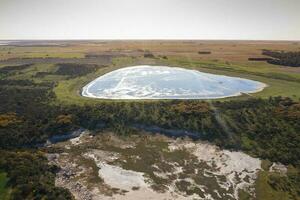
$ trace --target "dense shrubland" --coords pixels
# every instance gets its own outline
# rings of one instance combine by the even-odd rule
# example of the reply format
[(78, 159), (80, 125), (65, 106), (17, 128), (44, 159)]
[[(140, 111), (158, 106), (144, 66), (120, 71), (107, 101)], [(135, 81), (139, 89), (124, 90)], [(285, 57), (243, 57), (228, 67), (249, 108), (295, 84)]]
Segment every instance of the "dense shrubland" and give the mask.
[(270, 50), (263, 50), (263, 53), (261, 54), (272, 57), (274, 59), (268, 60), (267, 61), (268, 63), (273, 64), (287, 66), (296, 67), (300, 67), (300, 51), (296, 52), (275, 51)]
[(59, 75), (65, 75), (73, 77), (76, 77), (88, 74), (88, 73), (95, 72), (97, 68), (97, 65), (85, 64), (78, 64), (68, 63), (64, 63), (62, 64), (57, 64), (58, 68), (55, 72), (54, 74)]
[(52, 91), (53, 84), (43, 83), (37, 84), (30, 81), (14, 80), (1, 80), (0, 89), (0, 155), (0, 172), (3, 171), (8, 174), (9, 180), (6, 186), (10, 188), (10, 198), (18, 200), (21, 199), (39, 199), (58, 200), (73, 199), (72, 195), (66, 189), (55, 187), (54, 183), (55, 179), (55, 174), (57, 169), (53, 166), (49, 166), (47, 160), (43, 154), (31, 147), (31, 143), (37, 143), (42, 142), (52, 134), (46, 130), (51, 122), (48, 121), (52, 115), (51, 109), (48, 105), (50, 100), (54, 98)]
[(222, 147), (245, 150), (264, 158), (289, 164), (299, 165), (300, 157), (300, 112), (300, 103), (287, 98), (253, 99), (238, 101), (215, 102), (211, 103), (200, 101), (169, 101), (137, 102), (105, 102), (94, 105), (76, 106), (68, 106), (50, 105), (51, 100), (55, 99), (54, 95), (48, 86), (32, 85), (32, 88), (0, 87), (1, 95), (0, 103), (4, 106), (0, 107), (2, 123), (6, 126), (0, 126), (0, 147), (17, 147), (44, 142), (50, 135), (61, 134), (79, 127), (94, 129), (101, 127), (113, 128), (120, 125), (125, 126), (132, 126), (133, 124), (154, 125), (169, 129), (183, 129), (199, 133), (200, 138), (213, 142)]
[(33, 65), (31, 64), (26, 64), (22, 65), (8, 66), (5, 66), (1, 68), (0, 69), (0, 73), (6, 74), (15, 72), (17, 71), (26, 69), (30, 67), (31, 66)]
[(0, 150), (1, 157), (0, 158), (0, 169), (4, 171), (8, 174), (9, 179), (8, 186), (12, 188), (10, 198), (14, 200), (27, 199), (64, 200), (72, 200), (73, 198), (69, 191), (65, 189), (61, 188), (55, 187), (54, 183), (55, 181), (55, 174), (58, 169), (54, 166), (48, 165), (48, 161), (41, 152), (31, 151), (10, 151)]
[(278, 191), (282, 191), (287, 192), (290, 196), (289, 200), (290, 199), (294, 199), (298, 200), (300, 195), (300, 187), (299, 189), (300, 181), (300, 174), (299, 170), (298, 172), (291, 171), (293, 172), (288, 172), (286, 176), (280, 176), (272, 174), (269, 176), (268, 183), (274, 190)]
[(22, 65), (17, 65), (5, 66), (0, 68), (0, 80), (1, 80), (11, 75), (13, 75), (20, 72), (22, 70), (24, 70), (30, 67), (31, 66), (33, 65), (31, 64), (24, 64)]
[(84, 106), (79, 109), (70, 109), (67, 113), (73, 113), (78, 126), (83, 126), (87, 128), (94, 129), (103, 123), (112, 128), (118, 124), (125, 126), (129, 126), (135, 123), (146, 125), (156, 125), (164, 128), (175, 129), (183, 129), (199, 133), (200, 138), (213, 142), (223, 147), (235, 149), (241, 149), (252, 153), (264, 158), (289, 164), (299, 165), (300, 157), (300, 126), (298, 122), (300, 119), (300, 103), (293, 102), (292, 100), (278, 97), (265, 100), (259, 99), (253, 99), (241, 101), (215, 102), (211, 104), (199, 101), (177, 101), (133, 103), (108, 103), (95, 106)]
[(41, 71), (43, 72), (38, 72), (33, 76), (36, 78), (43, 78), (48, 75), (57, 75), (66, 76), (66, 78), (73, 78), (85, 75), (96, 71), (99, 67), (98, 65), (90, 64), (84, 64), (66, 63), (59, 63), (61, 64), (56, 64), (56, 68), (58, 68), (53, 72), (47, 72)]

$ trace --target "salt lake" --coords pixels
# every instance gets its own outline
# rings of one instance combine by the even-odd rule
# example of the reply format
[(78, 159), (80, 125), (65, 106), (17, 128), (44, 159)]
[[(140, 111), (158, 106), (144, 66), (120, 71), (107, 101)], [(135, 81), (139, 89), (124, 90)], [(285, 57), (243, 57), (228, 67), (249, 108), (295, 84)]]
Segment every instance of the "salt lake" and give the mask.
[(82, 95), (86, 97), (106, 99), (215, 99), (241, 95), (244, 93), (254, 93), (263, 90), (266, 86), (266, 84), (260, 82), (237, 77), (233, 77), (222, 75), (218, 75), (187, 69), (175, 67), (141, 65), (139, 66), (126, 67), (108, 73), (101, 76), (86, 85), (82, 90)]

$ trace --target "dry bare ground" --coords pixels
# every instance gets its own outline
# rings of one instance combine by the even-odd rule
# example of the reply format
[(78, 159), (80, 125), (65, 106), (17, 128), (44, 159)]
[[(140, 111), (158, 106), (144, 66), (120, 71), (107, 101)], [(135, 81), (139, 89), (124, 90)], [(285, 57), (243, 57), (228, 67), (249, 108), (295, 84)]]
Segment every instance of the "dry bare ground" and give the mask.
[[(48, 155), (49, 161), (61, 167), (61, 169), (56, 179), (56, 184), (69, 189), (78, 200), (94, 199), (205, 199), (239, 199), (239, 194), (242, 190), (255, 198), (254, 183), (257, 177), (257, 173), (261, 168), (261, 163), (260, 159), (252, 157), (242, 152), (232, 152), (227, 150), (223, 150), (214, 145), (205, 142), (193, 141), (189, 139), (173, 139), (160, 135), (143, 134), (126, 137), (121, 137), (111, 133), (100, 133), (93, 136), (86, 132), (79, 137), (66, 142), (58, 143), (51, 146), (54, 148), (64, 149), (63, 152)], [(284, 171), (282, 166), (278, 164), (274, 164), (271, 170), (279, 170)]]

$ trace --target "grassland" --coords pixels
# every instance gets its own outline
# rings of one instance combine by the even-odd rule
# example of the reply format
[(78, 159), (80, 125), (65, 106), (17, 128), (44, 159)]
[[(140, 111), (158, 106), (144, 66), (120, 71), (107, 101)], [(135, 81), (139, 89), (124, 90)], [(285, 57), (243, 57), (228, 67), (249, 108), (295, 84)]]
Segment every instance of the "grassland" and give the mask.
[[(95, 104), (113, 101), (87, 98), (80, 95), (82, 87), (99, 76), (113, 70), (128, 66), (144, 64), (153, 65), (164, 65), (182, 67), (211, 73), (248, 78), (266, 83), (268, 87), (261, 92), (249, 95), (222, 99), (224, 101), (231, 99), (243, 99), (255, 97), (267, 98), (271, 96), (286, 96), (296, 100), (300, 98), (300, 68), (287, 67), (274, 65), (263, 62), (248, 61), (248, 57), (261, 57), (261, 49), (287, 50), (299, 51), (300, 47), (299, 43), (283, 42), (241, 42), (233, 41), (229, 42), (215, 41), (208, 42), (202, 41), (130, 41), (90, 42), (74, 42), (70, 45), (62, 46), (0, 46), (0, 68), (10, 66), (17, 66), (30, 63), (30, 67), (19, 70), (12, 70), (7, 74), (0, 74), (0, 80), (6, 83), (2, 87), (17, 89), (15, 94), (20, 94), (21, 89), (30, 89), (48, 87), (44, 85), (26, 84), (25, 80), (37, 83), (49, 83), (55, 85), (54, 91), (57, 98), (49, 103), (58, 104)], [(281, 152), (281, 154), (274, 154), (276, 158), (283, 155), (300, 155), (289, 150), (295, 150), (293, 145), (297, 147), (295, 138), (285, 139), (291, 135), (295, 136), (297, 132), (285, 127), (297, 127), (297, 115), (295, 119), (295, 124), (290, 126), (283, 126), (281, 120), (267, 121), (270, 116), (265, 113), (260, 120), (251, 121), (253, 115), (256, 119), (262, 114), (257, 112), (265, 109), (249, 110), (241, 112), (245, 120), (251, 129), (249, 133), (263, 133), (261, 138), (256, 137), (253, 141), (262, 141), (266, 143), (275, 140), (272, 152)], [(149, 146), (143, 141), (136, 146), (135, 152), (128, 151), (118, 148), (102, 147), (107, 150), (123, 154), (128, 163), (120, 161), (116, 163), (126, 169), (134, 169), (148, 174), (154, 180), (158, 189), (164, 182), (153, 174), (147, 162), (160, 160), (156, 157), (162, 152), (162, 156), (173, 161), (180, 162), (182, 157), (189, 157), (183, 150), (170, 153), (163, 152), (166, 148), (164, 143), (153, 143)], [(268, 182), (272, 174), (266, 170), (260, 172), (256, 185), (257, 199), (289, 199), (288, 192), (273, 189)], [(85, 65), (92, 64), (99, 65), (96, 71), (79, 76), (67, 75), (60, 75), (56, 73), (60, 62)], [(10, 193), (5, 187), (7, 179), (5, 174), (0, 174), (0, 194)], [(89, 166), (93, 177), (97, 173), (97, 166), (89, 160), (81, 160), (81, 164)], [(9, 93), (3, 99), (12, 96), (11, 103), (24, 102), (24, 95), (17, 99)], [(196, 113), (192, 120), (188, 121), (186, 117), (181, 119), (186, 122), (193, 122), (197, 125), (198, 121), (193, 120), (199, 118), (199, 114)], [(179, 182), (176, 186), (186, 192), (186, 182)], [(144, 52), (152, 52), (155, 58), (144, 58)], [(73, 153), (80, 155), (83, 151), (76, 146)], [(207, 55), (197, 54), (199, 50), (213, 52)], [(241, 199), (249, 199), (247, 193), (240, 192)], [(99, 116), (111, 110), (105, 110), (99, 114), (95, 121), (101, 121)], [(131, 159), (130, 155), (141, 156), (142, 160)], [(35, 92), (33, 98), (42, 97), (41, 93)], [(34, 106), (30, 106), (29, 112), (40, 113), (41, 110), (37, 109), (38, 112), (32, 112)], [(90, 179), (89, 182), (101, 182), (101, 179)], [(96, 54), (96, 58), (87, 58), (86, 55)], [(164, 121), (169, 118), (159, 117), (156, 121)], [(164, 115), (150, 113), (147, 120), (153, 115), (160, 116)], [(108, 56), (109, 62), (105, 61), (101, 56)], [(186, 168), (198, 168), (198, 165), (191, 165)], [(168, 168), (168, 166), (161, 163), (160, 168)], [(31, 138), (32, 128), (26, 137)], [(288, 113), (297, 114), (297, 109), (293, 112), (288, 110)], [(37, 118), (29, 118), (33, 122), (38, 121)], [(255, 149), (255, 145), (248, 144), (251, 149)], [(234, 119), (231, 123), (229, 116), (228, 123), (235, 124)], [(17, 139), (10, 139), (13, 143), (16, 143)], [(210, 183), (206, 178), (208, 184), (214, 184), (213, 179)], [(244, 131), (238, 131), (235, 133), (244, 133)], [(90, 142), (89, 148), (94, 148)], [(43, 98), (42, 103), (47, 102)], [(53, 122), (56, 120), (53, 115)], [(290, 159), (294, 162), (297, 159)], [(92, 121), (88, 117), (87, 121)], [(9, 128), (7, 133), (11, 133)], [(22, 134), (25, 129), (21, 129)], [(7, 136), (11, 134), (2, 134)], [(15, 80), (23, 80), (19, 82)], [(7, 109), (9, 111), (16, 111)]]
[[(261, 92), (251, 94), (251, 96), (266, 98), (270, 96), (287, 96), (296, 99), (300, 98), (300, 90), (298, 89), (300, 84), (300, 74), (291, 72), (283, 72), (275, 68), (277, 67), (263, 65), (256, 67), (251, 66), (243, 64), (232, 64), (217, 62), (193, 61), (187, 61), (183, 59), (177, 59), (179, 58), (172, 59), (171, 57), (171, 62), (165, 64), (177, 66), (183, 66), (187, 68), (194, 69), (205, 72), (223, 75), (233, 76), (251, 79), (262, 82), (269, 86)], [(235, 99), (240, 97), (234, 97)], [(228, 99), (233, 99), (231, 98), (225, 98)]]
[(258, 175), (258, 179), (256, 182), (256, 191), (257, 199), (266, 200), (282, 200), (289, 199), (289, 197), (288, 193), (274, 190), (268, 183), (268, 177), (269, 177), (271, 173), (267, 171), (260, 171)]
[(6, 187), (6, 186), (8, 179), (6, 175), (6, 173), (0, 173), (0, 200), (5, 200), (9, 199), (9, 190), (10, 192), (9, 188)]
[[(29, 45), (25, 44), (10, 46), (0, 46), (0, 67), (15, 64), (26, 63), (28, 59), (41, 59), (41, 62), (36, 63), (30, 68), (17, 73), (10, 77), (12, 79), (28, 79), (37, 82), (53, 82), (57, 85), (54, 89), (59, 103), (76, 104), (93, 103), (102, 102), (103, 100), (92, 99), (80, 96), (81, 90), (84, 85), (101, 75), (119, 68), (134, 65), (145, 64), (174, 66), (192, 69), (210, 73), (241, 77), (256, 80), (266, 83), (269, 86), (261, 92), (249, 95), (243, 95), (238, 97), (226, 98), (222, 100), (248, 98), (252, 96), (266, 98), (270, 96), (287, 96), (296, 100), (300, 98), (300, 68), (272, 65), (265, 62), (249, 61), (248, 57), (266, 57), (261, 55), (262, 49), (293, 51), (298, 51), (300, 48), (300, 44), (296, 42), (279, 42), (263, 41), (259, 42), (251, 41), (80, 41), (67, 43), (62, 42), (47, 46), (39, 45)], [(93, 64), (103, 65), (100, 59), (88, 60), (86, 55), (101, 56), (105, 55), (112, 56), (111, 62), (100, 68), (94, 73), (78, 77), (71, 77), (52, 74), (56, 69), (55, 59), (59, 62), (73, 62), (83, 63), (93, 62)], [(156, 58), (144, 58), (144, 52), (151, 52)], [(40, 72), (49, 74), (41, 77), (35, 75)], [(207, 51), (212, 54), (198, 54), (199, 51)]]
[[(78, 104), (103, 101), (104, 100), (90, 99), (80, 96), (81, 89), (83, 86), (97, 77), (114, 70), (126, 66), (144, 64), (174, 66), (198, 70), (204, 72), (246, 78), (263, 82), (269, 86), (261, 92), (251, 94), (251, 96), (258, 97), (267, 98), (270, 96), (285, 96), (290, 97), (293, 99), (300, 99), (300, 73), (288, 72), (284, 72), (272, 68), (272, 66), (266, 66), (261, 68), (257, 68), (241, 65), (236, 65), (210, 61), (211, 62), (203, 61), (188, 60), (185, 58), (169, 58), (168, 60), (160, 59), (155, 59), (151, 60), (140, 57), (135, 58), (127, 57), (115, 58), (113, 62), (112, 66), (98, 70), (95, 74), (70, 80), (60, 82), (55, 89), (55, 92), (59, 100), (66, 103), (80, 103)], [(226, 98), (222, 100), (249, 98), (249, 95), (243, 95), (245, 96)]]

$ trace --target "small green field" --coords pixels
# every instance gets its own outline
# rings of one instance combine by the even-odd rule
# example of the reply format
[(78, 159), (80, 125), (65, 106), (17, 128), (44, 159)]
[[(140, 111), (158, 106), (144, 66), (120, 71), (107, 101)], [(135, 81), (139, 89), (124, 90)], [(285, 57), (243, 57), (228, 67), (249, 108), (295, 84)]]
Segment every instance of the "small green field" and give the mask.
[(6, 173), (0, 173), (0, 200), (8, 200), (9, 198), (9, 190), (6, 186), (6, 185), (8, 181), (8, 177), (7, 179)]
[[(277, 172), (271, 172), (270, 173), (269, 168), (272, 164), (270, 161), (266, 160), (262, 160), (262, 170), (258, 172), (258, 176), (255, 185), (256, 199), (259, 200), (285, 200), (294, 199), (298, 200), (299, 198), (297, 194), (297, 190), (296, 188), (292, 186), (291, 182), (285, 182), (286, 178), (286, 177), (297, 174), (298, 173), (298, 169), (291, 166), (288, 166), (287, 170), (287, 174), (281, 174)], [(276, 184), (280, 186), (280, 190), (278, 187), (277, 189), (273, 187), (270, 183), (272, 178), (276, 177)], [(288, 189), (285, 188), (290, 188)]]
[(260, 200), (285, 200), (289, 199), (289, 197), (288, 193), (274, 190), (268, 183), (268, 177), (270, 174), (270, 172), (262, 171), (261, 170), (258, 174), (258, 178), (256, 182), (256, 191), (257, 199)]

